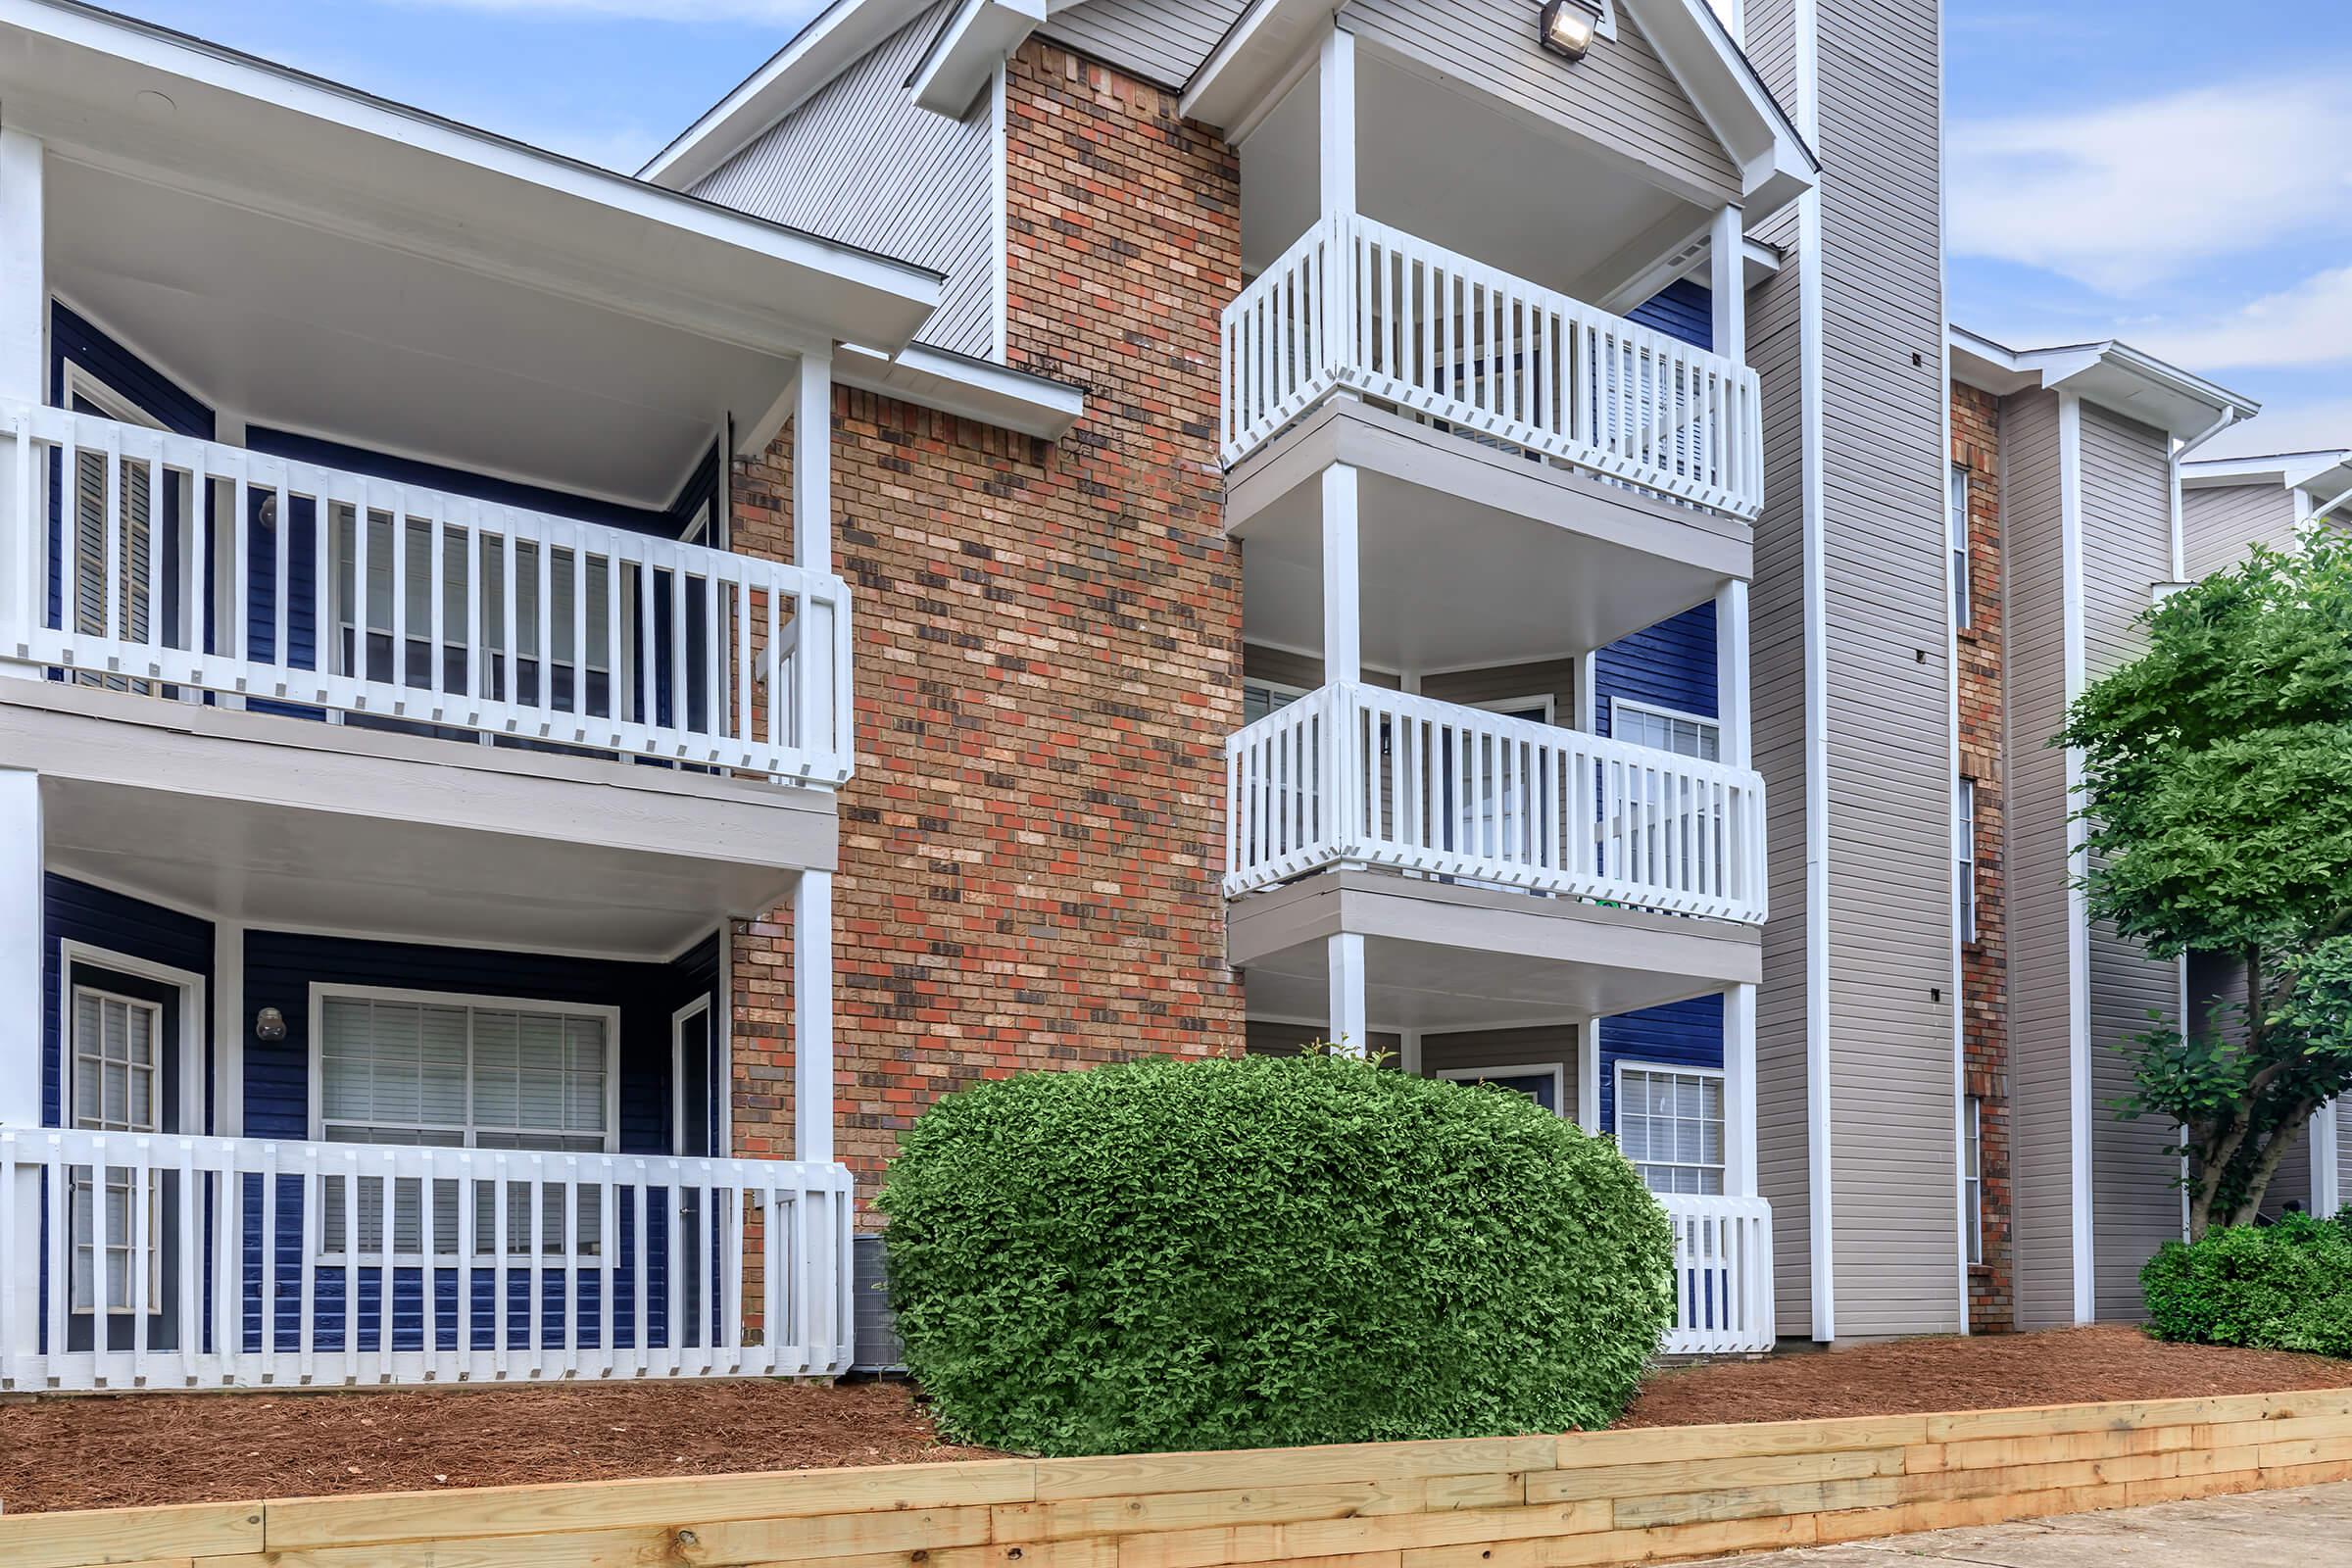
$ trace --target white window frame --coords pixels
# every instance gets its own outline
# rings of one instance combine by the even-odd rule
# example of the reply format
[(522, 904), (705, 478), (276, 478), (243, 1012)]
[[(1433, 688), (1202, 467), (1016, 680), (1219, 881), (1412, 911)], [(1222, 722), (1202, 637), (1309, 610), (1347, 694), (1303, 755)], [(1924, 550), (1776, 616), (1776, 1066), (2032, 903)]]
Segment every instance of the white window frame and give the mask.
[[(557, 1002), (525, 997), (471, 994), (321, 982), (310, 986), (308, 1056), (309, 1127), (313, 1142), (327, 1142), (323, 1110), (323, 1014), (329, 999), (417, 1004), (492, 1011), (532, 1012), (600, 1019), (605, 1025), (605, 1121), (603, 1153), (618, 1152), (620, 1010), (617, 1006)], [(467, 1118), (462, 1142), (426, 1145), (430, 1148), (475, 1148), (478, 1130), (472, 1118), (472, 1041), (469, 1027), (467, 1066)]]
[[(710, 1015), (708, 1043), (715, 1069), (718, 1054), (717, 1022), (710, 996), (704, 994), (673, 1012), (670, 1019), (672, 1110), (671, 1129), (672, 1153), (681, 1157), (723, 1157), (717, 1139), (724, 1137), (724, 1116), (710, 1119), (714, 1128), (712, 1151), (706, 1156), (687, 1156), (682, 1150), (688, 1109), (684, 1091), (686, 1043), (684, 1032), (687, 1023), (699, 1013)], [(717, 1080), (715, 1070), (710, 1088), (714, 1097), (726, 1088)]]
[[(1621, 714), (1632, 713), (1692, 723), (1712, 732), (1716, 740), (1716, 757), (1690, 756), (1688, 760), (1720, 763), (1724, 747), (1723, 720), (1656, 704), (1613, 696), (1610, 701), (1610, 735), (1612, 739), (1622, 738)], [(1686, 754), (1668, 752), (1667, 755), (1681, 756)]]
[(1255, 688), (1266, 692), (1271, 697), (1283, 698), (1293, 703), (1308, 696), (1311, 689), (1298, 687), (1288, 683), (1245, 675), (1243, 681), (1245, 708), (1251, 688)]
[(1969, 521), (1969, 490), (1972, 470), (1957, 463), (1949, 465), (1946, 495), (1947, 546), (1952, 575), (1951, 612), (1954, 629), (1963, 630), (1973, 628), (1973, 560)]
[(1500, 1078), (1549, 1077), (1554, 1087), (1553, 1113), (1563, 1119), (1572, 1119), (1564, 1063), (1554, 1061), (1529, 1064), (1442, 1068), (1433, 1075), (1440, 1080), (1475, 1083)]
[[(1718, 1170), (1726, 1196), (1730, 1191), (1731, 1108), (1727, 1069), (1686, 1065), (1654, 1060), (1624, 1058), (1614, 1063), (1611, 1134), (1623, 1152), (1622, 1126), (1627, 1102), (1625, 1078), (1629, 1070), (1642, 1073), (1713, 1079), (1724, 1087), (1719, 1100), (1723, 1109), (1721, 1151), (1723, 1158), (1719, 1165), (1625, 1156), (1640, 1174), (1642, 1166), (1660, 1166), (1680, 1169)], [(1718, 1196), (1722, 1195), (1668, 1195), (1673, 1196)]]
[(1971, 1095), (1965, 1098), (1964, 1158), (1963, 1173), (1965, 1257), (1972, 1267), (1984, 1262), (1983, 1190), (1982, 1097)]
[(1976, 847), (1979, 780), (1962, 773), (1956, 777), (1954, 827), (1959, 939), (1964, 947), (1980, 940), (1978, 875)]
[[(1483, 701), (1470, 705), (1476, 709), (1511, 717), (1518, 717), (1524, 722), (1538, 722), (1547, 725), (1556, 725), (1556, 699), (1553, 694), (1546, 693)], [(1541, 719), (1528, 719), (1523, 716), (1529, 710), (1541, 710)]]

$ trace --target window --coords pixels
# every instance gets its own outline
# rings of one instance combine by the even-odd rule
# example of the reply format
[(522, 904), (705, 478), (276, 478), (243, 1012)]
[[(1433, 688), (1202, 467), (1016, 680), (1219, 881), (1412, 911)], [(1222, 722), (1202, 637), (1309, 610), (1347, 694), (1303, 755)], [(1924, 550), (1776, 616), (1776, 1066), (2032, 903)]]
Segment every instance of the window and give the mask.
[(1294, 703), (1305, 693), (1299, 689), (1263, 680), (1244, 679), (1244, 726), (1269, 716)]
[[(347, 990), (321, 993), (316, 1014), (319, 1130), (322, 1141), (600, 1153), (612, 1147), (615, 1016), (611, 1008)], [(420, 1181), (397, 1179), (392, 1200), (393, 1250), (411, 1256), (422, 1252)], [(361, 1251), (380, 1250), (383, 1231), (382, 1178), (361, 1177), (357, 1198)], [(455, 1254), (460, 1236), (457, 1181), (436, 1179), (433, 1225), (435, 1253)], [(345, 1244), (343, 1178), (329, 1176), (323, 1200), (322, 1251), (339, 1254)], [(528, 1188), (509, 1188), (508, 1250), (528, 1252), (531, 1233)], [(563, 1188), (552, 1183), (543, 1191), (543, 1250), (563, 1250)], [(476, 1250), (495, 1248), (493, 1184), (476, 1186)], [(600, 1232), (596, 1188), (580, 1187), (576, 1234), (584, 1253)]]
[(1724, 1076), (1720, 1071), (1620, 1062), (1617, 1069), (1616, 1125), (1620, 1148), (1653, 1194), (1722, 1195), (1725, 1190)]
[(1618, 740), (1710, 761), (1721, 760), (1721, 731), (1719, 722), (1690, 713), (1615, 698), (1611, 706), (1611, 736)]
[[(74, 1127), (83, 1130), (150, 1134), (162, 1131), (162, 1008), (154, 1003), (84, 986), (74, 988), (71, 1085)], [(133, 1311), (134, 1196), (143, 1189), (147, 1236), (159, 1237), (158, 1192), (152, 1180), (142, 1184), (128, 1167), (108, 1167), (100, 1184), (89, 1166), (75, 1167), (72, 1189), (72, 1305), (75, 1311), (89, 1311), (102, 1300), (107, 1311)], [(160, 1300), (160, 1247), (148, 1247), (149, 1300)]]
[(1556, 1114), (1564, 1113), (1566, 1069), (1564, 1063), (1541, 1063), (1529, 1065), (1441, 1069), (1436, 1075), (1440, 1079), (1475, 1085), (1487, 1086), (1523, 1095)]
[(1977, 815), (1976, 781), (1963, 775), (1957, 781), (1955, 804), (1955, 840), (1958, 938), (1962, 944), (1972, 944), (1979, 940), (1976, 857)]
[(1956, 628), (1965, 629), (1972, 625), (1972, 597), (1969, 523), (1969, 471), (1963, 466), (1953, 465), (1949, 469), (1947, 499), (1947, 537), (1951, 562), (1953, 624)]
[(1972, 1265), (1984, 1263), (1982, 1127), (1982, 1099), (1971, 1095), (1965, 1102), (1963, 1192), (1967, 1261)]

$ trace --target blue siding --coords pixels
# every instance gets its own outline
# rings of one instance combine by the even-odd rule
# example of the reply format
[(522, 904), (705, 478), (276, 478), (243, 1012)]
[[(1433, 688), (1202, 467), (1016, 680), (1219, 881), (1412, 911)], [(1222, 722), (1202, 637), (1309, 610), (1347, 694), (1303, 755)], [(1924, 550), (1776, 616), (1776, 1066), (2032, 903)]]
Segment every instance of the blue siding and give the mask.
[[(44, 878), (43, 1000), (42, 1026), (43, 1123), (63, 1126), (62, 1082), (65, 985), (61, 967), (61, 942), (71, 941), (196, 973), (211, 984), (214, 953), (213, 926), (207, 921), (53, 873)], [(204, 1072), (208, 1126), (212, 1112), (212, 1073), (209, 1048), (199, 1068)]]
[(1707, 287), (1687, 279), (1677, 281), (1628, 314), (1628, 319), (1666, 333), (1701, 349), (1713, 351), (1712, 291)]
[[(1601, 735), (1610, 734), (1610, 703), (1620, 697), (1708, 717), (1718, 717), (1716, 613), (1709, 602), (1599, 651), (1595, 659), (1595, 725)], [(1601, 1029), (1601, 1127), (1614, 1131), (1615, 1063), (1628, 1059), (1718, 1068), (1723, 1065), (1723, 998), (1714, 995), (1604, 1020)]]
[[(672, 1147), (671, 1014), (695, 996), (718, 997), (718, 943), (715, 935), (670, 963), (636, 963), (270, 932), (250, 932), (244, 940), (244, 1017), (273, 1005), (287, 1018), (287, 1039), (277, 1044), (246, 1043), (246, 1135), (309, 1138), (310, 992), (315, 984), (368, 985), (615, 1007), (619, 1010), (619, 1147), (622, 1152), (666, 1153)], [(300, 1300), (292, 1292), (302, 1246), (299, 1184), (284, 1180), (279, 1188), (274, 1247), (286, 1293), (275, 1304), (273, 1324), (283, 1346), (299, 1333)], [(562, 1279), (552, 1278), (543, 1311), (529, 1312), (527, 1277), (510, 1279), (509, 1345), (527, 1346), (535, 1317), (542, 1344), (563, 1342)], [(394, 1349), (422, 1348), (422, 1269), (394, 1269), (390, 1332)], [(382, 1270), (360, 1270), (354, 1328), (362, 1349), (377, 1349), (384, 1330)], [(341, 1348), (344, 1270), (318, 1270), (314, 1309), (324, 1348)], [(260, 1306), (262, 1238), (257, 1176), (248, 1185), (244, 1293), (250, 1309)], [(619, 1209), (620, 1300), (628, 1300), (640, 1230), (629, 1196)], [(455, 1270), (436, 1270), (440, 1348), (455, 1350), (458, 1328)], [(601, 1334), (601, 1272), (581, 1271), (581, 1343)], [(475, 1283), (474, 1348), (491, 1348), (494, 1282), (487, 1275)], [(649, 1206), (648, 1266), (658, 1268), (667, 1252), (666, 1214), (660, 1200)], [(650, 1328), (657, 1341), (668, 1333), (665, 1300), (649, 1301)], [(248, 1334), (249, 1348), (259, 1349), (259, 1322)]]

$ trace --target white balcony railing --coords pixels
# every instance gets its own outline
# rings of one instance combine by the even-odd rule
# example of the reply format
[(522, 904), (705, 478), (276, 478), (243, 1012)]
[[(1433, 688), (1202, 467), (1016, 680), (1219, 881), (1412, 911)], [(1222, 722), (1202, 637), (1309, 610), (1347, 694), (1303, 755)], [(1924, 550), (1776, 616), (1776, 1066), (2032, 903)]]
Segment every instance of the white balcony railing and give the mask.
[(852, 1176), (840, 1165), (34, 1130), (0, 1132), (0, 1390), (177, 1388), (838, 1374), (851, 1362)]
[(1342, 682), (1310, 693), (1228, 739), (1228, 897), (1263, 888), (1332, 864), (1362, 864), (1679, 913), (1761, 924), (1766, 912), (1763, 781), (1752, 771), (1378, 688)]
[(1677, 1297), (1677, 1316), (1660, 1346), (1666, 1354), (1706, 1354), (1770, 1350), (1775, 1343), (1770, 1205), (1764, 1199), (1678, 1195), (1659, 1197), (1674, 1230)]
[(1322, 220), (1246, 288), (1223, 314), (1222, 457), (1231, 466), (1334, 391), (1348, 388), (1479, 438), (1508, 444), (1684, 501), (1753, 519), (1763, 504), (1760, 397), (1757, 374), (1745, 367), (1358, 216), (1341, 215)]
[(1, 495), (0, 658), (65, 672), (68, 678), (185, 701), (242, 700), (313, 716), (385, 720), (837, 785), (853, 760), (849, 594), (835, 575), (337, 470), (52, 408), (0, 405), (12, 494)]

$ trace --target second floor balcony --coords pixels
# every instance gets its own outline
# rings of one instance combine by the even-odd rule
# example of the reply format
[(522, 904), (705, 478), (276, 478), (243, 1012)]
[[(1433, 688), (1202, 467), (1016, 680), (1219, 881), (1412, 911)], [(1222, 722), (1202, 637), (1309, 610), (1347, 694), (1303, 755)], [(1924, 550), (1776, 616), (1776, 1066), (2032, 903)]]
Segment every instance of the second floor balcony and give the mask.
[(1364, 866), (1453, 882), (1760, 926), (1766, 916), (1765, 804), (1762, 775), (1748, 769), (1359, 683), (1326, 684), (1240, 731), (1228, 741), (1228, 897), (1239, 897), (1332, 867)]
[(1229, 466), (1250, 458), (1304, 414), (1337, 393), (1357, 395), (1472, 440), (1517, 449), (1665, 497), (1752, 520), (1761, 510), (1763, 475), (1760, 392), (1754, 369), (1354, 213), (1317, 220), (1245, 289), (1224, 314), (1221, 452)]

